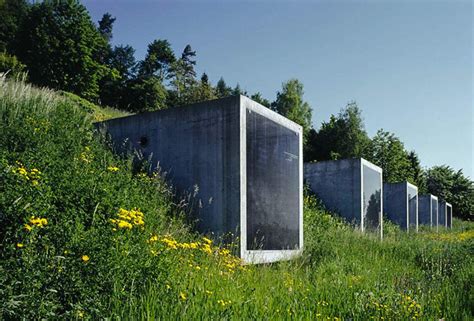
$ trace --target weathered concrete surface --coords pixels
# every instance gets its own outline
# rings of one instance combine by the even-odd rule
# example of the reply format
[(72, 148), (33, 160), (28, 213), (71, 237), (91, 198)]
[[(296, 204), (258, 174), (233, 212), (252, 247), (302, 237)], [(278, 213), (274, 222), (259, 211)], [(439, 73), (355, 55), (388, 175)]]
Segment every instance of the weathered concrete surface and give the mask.
[(329, 210), (337, 213), (348, 221), (364, 230), (369, 229), (377, 229), (382, 237), (383, 232), (382, 211), (383, 196), (382, 189), (382, 169), (363, 159), (358, 159), (349, 159), (333, 161), (327, 161), (312, 163), (305, 163), (304, 168), (304, 178), (311, 191), (315, 193)]
[[(268, 262), (287, 258), (300, 252), (303, 245), (302, 212), (302, 130), (300, 126), (243, 96), (237, 96), (110, 120), (97, 125), (109, 134), (117, 151), (133, 151), (151, 162), (153, 168), (159, 167), (180, 195), (191, 195), (193, 214), (200, 232), (213, 233), (217, 236), (233, 233), (239, 238), (241, 255), (248, 262)], [(251, 122), (254, 113), (258, 115), (258, 121)], [(248, 179), (247, 171), (253, 176)], [(249, 240), (257, 236), (259, 240)], [(253, 126), (248, 129), (247, 122)]]
[(419, 215), (419, 224), (425, 225), (429, 225), (430, 227), (438, 229), (438, 198), (430, 193), (425, 195), (420, 195), (418, 199), (419, 209), (418, 211)]
[(451, 204), (443, 200), (442, 199), (439, 203), (438, 215), (439, 217), (439, 226), (442, 226), (446, 228), (451, 228), (452, 226), (452, 208)]
[(407, 182), (401, 182), (399, 183), (384, 183), (384, 188), (383, 192), (384, 198), (384, 212), (390, 220), (400, 226), (404, 230), (411, 230), (418, 231), (418, 191), (417, 187)]

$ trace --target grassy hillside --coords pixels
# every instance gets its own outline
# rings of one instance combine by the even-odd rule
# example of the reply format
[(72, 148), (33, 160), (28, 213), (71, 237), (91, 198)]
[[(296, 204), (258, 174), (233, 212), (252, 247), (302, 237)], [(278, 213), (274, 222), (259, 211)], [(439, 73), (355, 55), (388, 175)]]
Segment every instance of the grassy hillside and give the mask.
[(172, 320), (177, 319), (231, 319), (368, 320), (439, 320), (472, 320), (474, 307), (473, 279), (474, 225), (456, 220), (453, 231), (436, 234), (428, 232), (406, 235), (387, 222), (385, 241), (379, 241), (376, 236), (361, 234), (325, 211), (314, 198), (305, 196), (305, 251), (303, 256), (291, 262), (245, 267), (232, 253), (232, 248), (217, 247), (210, 239), (192, 232), (183, 218), (185, 207), (174, 203), (171, 190), (158, 174), (147, 175), (145, 169), (133, 167), (130, 159), (121, 159), (114, 155), (100, 137), (93, 135), (92, 120), (118, 115), (94, 106), (85, 107), (75, 97), (33, 88), (24, 84), (0, 80), (0, 299), (0, 319), (96, 319), (103, 316), (112, 319)]

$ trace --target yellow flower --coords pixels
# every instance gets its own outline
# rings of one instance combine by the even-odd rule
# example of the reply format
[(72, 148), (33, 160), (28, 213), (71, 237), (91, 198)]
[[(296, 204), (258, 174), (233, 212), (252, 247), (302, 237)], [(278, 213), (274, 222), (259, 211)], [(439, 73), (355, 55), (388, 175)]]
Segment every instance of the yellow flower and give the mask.
[(24, 227), (28, 232), (32, 230), (32, 226), (31, 226), (28, 224), (24, 224)]
[(211, 244), (212, 244), (212, 240), (209, 239), (205, 237), (202, 238), (206, 243)]
[(114, 166), (111, 166), (107, 167), (107, 170), (111, 172), (115, 172), (119, 171), (119, 168)]
[(154, 235), (149, 239), (149, 242), (154, 242), (158, 241), (158, 236)]
[(88, 255), (82, 255), (81, 259), (83, 260), (81, 261), (88, 262), (90, 259)]
[(32, 216), (29, 221), (31, 224), (37, 226), (41, 228), (48, 224), (48, 222), (46, 218), (37, 218), (34, 216)]
[(187, 298), (185, 293), (181, 292), (180, 292), (179, 296), (181, 300), (185, 301)]
[(119, 228), (126, 228), (131, 229), (133, 227), (131, 223), (130, 225), (130, 223), (125, 221), (119, 220), (118, 225)]
[(24, 246), (24, 244), (22, 243), (18, 243), (15, 245), (19, 248), (23, 248)]

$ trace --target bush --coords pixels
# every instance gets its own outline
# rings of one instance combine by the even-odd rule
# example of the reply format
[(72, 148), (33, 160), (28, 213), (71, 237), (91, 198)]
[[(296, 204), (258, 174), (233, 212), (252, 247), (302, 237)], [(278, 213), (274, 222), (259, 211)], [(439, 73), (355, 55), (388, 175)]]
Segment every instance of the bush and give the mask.
[(19, 61), (16, 56), (14, 56), (10, 55), (5, 52), (1, 52), (3, 53), (0, 53), (0, 75), (3, 74), (7, 76), (7, 77), (14, 78), (25, 77), (26, 66)]

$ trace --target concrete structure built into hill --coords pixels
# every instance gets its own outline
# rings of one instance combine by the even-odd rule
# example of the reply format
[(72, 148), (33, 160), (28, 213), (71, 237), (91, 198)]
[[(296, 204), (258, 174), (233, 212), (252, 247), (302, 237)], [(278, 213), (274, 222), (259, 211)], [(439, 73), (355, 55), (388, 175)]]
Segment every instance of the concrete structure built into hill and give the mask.
[(328, 209), (337, 213), (351, 223), (360, 227), (362, 231), (370, 230), (375, 231), (383, 238), (383, 221), (382, 217), (383, 199), (382, 176), (382, 169), (362, 158), (351, 159), (305, 163), (304, 168), (304, 179), (310, 190), (316, 194)]
[(218, 237), (233, 233), (240, 247), (240, 255), (245, 262), (260, 263), (288, 259), (301, 252), (303, 245), (303, 182), (302, 127), (244, 96), (234, 96), (216, 100), (110, 120), (97, 124), (100, 129), (108, 133), (118, 152), (134, 151), (151, 162), (154, 168), (159, 167), (180, 195), (192, 195), (193, 218), (197, 220), (197, 229), (204, 233), (212, 233)]
[(384, 213), (388, 219), (400, 226), (403, 230), (410, 231), (418, 231), (418, 188), (408, 182), (401, 182), (399, 183), (384, 183), (383, 193), (384, 199), (383, 205)]
[(426, 225), (436, 229), (438, 232), (438, 197), (431, 194), (427, 194), (425, 195), (420, 195), (418, 200), (419, 204), (419, 225)]

